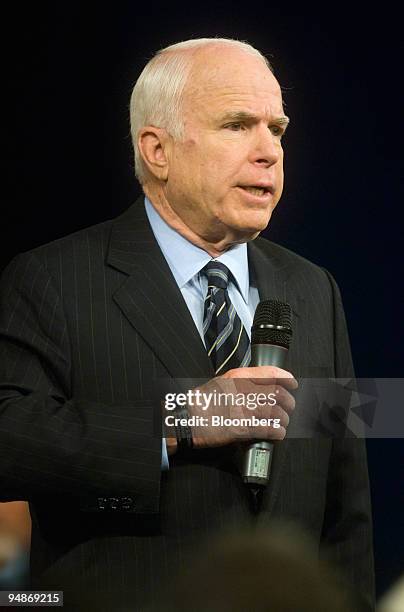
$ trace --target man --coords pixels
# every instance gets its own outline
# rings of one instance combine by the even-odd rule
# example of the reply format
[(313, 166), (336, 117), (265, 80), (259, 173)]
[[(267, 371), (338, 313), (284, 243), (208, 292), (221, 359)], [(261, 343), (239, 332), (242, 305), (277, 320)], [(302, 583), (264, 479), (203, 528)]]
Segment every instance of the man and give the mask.
[[(295, 377), (310, 376), (352, 377), (353, 371), (343, 311), (337, 287), (328, 273), (286, 250), (257, 237), (267, 225), (283, 190), (283, 136), (288, 120), (283, 111), (280, 87), (265, 59), (249, 45), (221, 39), (201, 40), (172, 45), (149, 62), (136, 84), (131, 101), (131, 116), (137, 174), (146, 195), (120, 217), (15, 258), (3, 276), (1, 318), (2, 348), (1, 400), (2, 500), (29, 499), (33, 521), (31, 565), (34, 583), (61, 585), (82, 579), (90, 596), (113, 593), (115, 609), (125, 609), (125, 599), (138, 609), (158, 598), (159, 585), (171, 572), (182, 568), (189, 549), (219, 529), (269, 523), (276, 516), (296, 521), (310, 533), (318, 549), (326, 552), (345, 572), (348, 581), (356, 590), (363, 609), (372, 610), (373, 588), (369, 492), (364, 444), (356, 440), (283, 440), (294, 406)], [(248, 437), (277, 440), (271, 477), (257, 516), (251, 512), (250, 496), (233, 461), (237, 432), (220, 429), (200, 438), (187, 429), (184, 437), (156, 436), (155, 386), (162, 379), (214, 379), (207, 387), (231, 379), (248, 379), (253, 386), (272, 378), (280, 395), (276, 408), (264, 406), (259, 414), (279, 418), (280, 427), (251, 430)], [(284, 370), (270, 367), (249, 368), (248, 335), (257, 302), (271, 298), (291, 303), (294, 335)], [(211, 314), (222, 312), (228, 332), (220, 330)], [(237, 343), (228, 347), (237, 328)], [(223, 287), (213, 276), (225, 278)], [(222, 294), (222, 307), (214, 301)]]

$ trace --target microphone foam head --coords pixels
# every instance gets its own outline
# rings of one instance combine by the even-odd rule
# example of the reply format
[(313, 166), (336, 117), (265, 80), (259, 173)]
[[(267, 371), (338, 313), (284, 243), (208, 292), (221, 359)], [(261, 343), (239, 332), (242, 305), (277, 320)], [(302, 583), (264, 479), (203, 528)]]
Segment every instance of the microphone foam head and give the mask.
[(258, 305), (255, 314), (252, 329), (251, 344), (273, 344), (281, 346), (288, 350), (292, 336), (292, 314), (290, 304), (276, 300), (263, 300)]

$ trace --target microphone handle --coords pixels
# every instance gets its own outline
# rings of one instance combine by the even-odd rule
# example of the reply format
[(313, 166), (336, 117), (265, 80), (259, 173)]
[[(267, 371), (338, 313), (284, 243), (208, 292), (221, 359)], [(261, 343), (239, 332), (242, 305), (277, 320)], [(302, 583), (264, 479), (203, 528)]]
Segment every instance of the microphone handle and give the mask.
[(251, 344), (251, 355), (250, 366), (274, 366), (282, 368), (285, 362), (288, 349), (281, 346), (269, 344)]
[[(273, 443), (266, 441), (258, 441), (250, 445), (243, 459), (242, 472), (243, 480), (246, 484), (255, 486), (264, 487), (268, 484), (271, 468), (273, 449)], [(266, 366), (270, 365), (279, 367), (283, 367), (287, 353), (287, 349), (281, 346), (266, 344), (251, 344), (251, 357), (250, 366)]]

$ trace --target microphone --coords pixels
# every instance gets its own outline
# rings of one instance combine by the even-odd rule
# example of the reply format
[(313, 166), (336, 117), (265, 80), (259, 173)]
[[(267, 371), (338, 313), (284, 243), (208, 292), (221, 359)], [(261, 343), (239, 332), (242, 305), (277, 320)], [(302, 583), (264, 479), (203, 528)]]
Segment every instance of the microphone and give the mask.
[[(251, 357), (250, 366), (271, 366), (283, 367), (292, 337), (291, 310), (290, 304), (275, 300), (263, 300), (257, 306), (251, 331)], [(243, 458), (242, 473), (243, 481), (251, 486), (255, 495), (257, 491), (256, 486), (260, 489), (268, 484), (271, 467), (273, 451), (273, 443), (266, 441), (257, 441), (249, 447)]]

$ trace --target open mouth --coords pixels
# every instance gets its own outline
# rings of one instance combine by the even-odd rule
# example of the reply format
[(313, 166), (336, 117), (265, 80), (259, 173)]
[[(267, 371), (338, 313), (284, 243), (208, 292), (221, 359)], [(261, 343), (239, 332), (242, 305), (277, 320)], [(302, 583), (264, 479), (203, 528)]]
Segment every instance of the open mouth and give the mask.
[(249, 186), (238, 186), (242, 189), (255, 196), (261, 197), (266, 195), (271, 192), (270, 188), (269, 187)]

